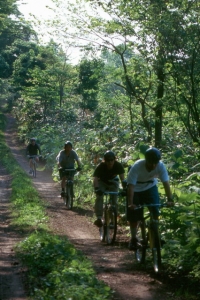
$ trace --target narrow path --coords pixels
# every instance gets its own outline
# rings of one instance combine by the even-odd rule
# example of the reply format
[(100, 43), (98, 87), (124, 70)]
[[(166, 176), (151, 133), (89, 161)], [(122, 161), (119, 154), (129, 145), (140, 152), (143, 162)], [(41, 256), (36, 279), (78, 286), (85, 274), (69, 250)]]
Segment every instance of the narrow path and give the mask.
[[(171, 295), (164, 284), (159, 279), (154, 277), (151, 272), (148, 273), (144, 270), (139, 270), (133, 259), (133, 253), (127, 250), (127, 248), (120, 247), (120, 242), (113, 246), (106, 246), (100, 243), (97, 229), (93, 225), (88, 218), (93, 212), (86, 210), (79, 210), (75, 208), (73, 211), (66, 210), (59, 195), (60, 189), (60, 185), (53, 182), (50, 171), (37, 172), (37, 178), (33, 178), (33, 182), (41, 197), (47, 204), (47, 213), (50, 219), (50, 227), (53, 232), (61, 236), (67, 236), (77, 249), (80, 249), (88, 258), (92, 260), (95, 269), (97, 273), (98, 278), (104, 281), (115, 291), (113, 299), (118, 300), (161, 300), (171, 299)], [(22, 168), (28, 173), (28, 164), (24, 154), (23, 146), (19, 143), (16, 132), (15, 121), (13, 117), (8, 115), (8, 123), (6, 133), (6, 140), (8, 145), (11, 149), (14, 156)]]

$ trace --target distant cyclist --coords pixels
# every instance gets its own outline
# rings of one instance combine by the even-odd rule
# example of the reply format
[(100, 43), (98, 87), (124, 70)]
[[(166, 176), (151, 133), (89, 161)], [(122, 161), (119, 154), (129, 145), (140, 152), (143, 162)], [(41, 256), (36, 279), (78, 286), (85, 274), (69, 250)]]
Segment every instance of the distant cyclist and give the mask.
[[(125, 172), (123, 167), (122, 164), (117, 161), (115, 155), (113, 151), (109, 150), (105, 152), (104, 157), (104, 161), (99, 164), (96, 168), (93, 175), (93, 184), (95, 191), (96, 195), (95, 208), (95, 213), (97, 218), (95, 222), (94, 223), (97, 227), (101, 227), (103, 224), (102, 225), (103, 205), (103, 192), (105, 191), (109, 191), (118, 192), (119, 188), (119, 177), (123, 186), (124, 174)], [(116, 198), (115, 196), (115, 202), (116, 200), (117, 196)]]
[[(30, 156), (29, 157), (29, 165), (30, 169), (29, 173), (31, 174), (33, 172), (32, 168), (33, 170), (33, 162), (31, 156), (34, 156), (40, 154), (41, 156), (41, 151), (40, 146), (36, 143), (36, 139), (31, 137), (30, 142), (26, 149), (26, 155)], [(39, 161), (39, 157), (37, 157), (34, 159), (38, 162)]]
[[(136, 236), (137, 230), (137, 221), (141, 220), (143, 214), (143, 210), (141, 209), (134, 211), (135, 205), (150, 204), (158, 204), (160, 203), (157, 185), (157, 178), (159, 178), (163, 184), (169, 205), (173, 205), (172, 195), (170, 186), (168, 173), (165, 166), (161, 160), (161, 155), (160, 151), (156, 148), (149, 148), (145, 153), (145, 159), (141, 159), (136, 161), (131, 168), (128, 175), (127, 182), (128, 187), (127, 194), (128, 205), (127, 218), (130, 223), (131, 239), (129, 245), (129, 250), (134, 250), (137, 246), (137, 240)], [(153, 214), (154, 219), (158, 221), (159, 211), (159, 207), (155, 206), (150, 208)]]
[(58, 163), (61, 182), (61, 196), (63, 197), (65, 193), (64, 194), (66, 177), (62, 172), (62, 169), (74, 169), (75, 167), (75, 162), (76, 162), (78, 166), (77, 170), (80, 171), (81, 169), (81, 163), (79, 158), (76, 152), (72, 149), (73, 147), (71, 142), (70, 141), (66, 141), (64, 145), (64, 149), (60, 151), (56, 158), (56, 159)]

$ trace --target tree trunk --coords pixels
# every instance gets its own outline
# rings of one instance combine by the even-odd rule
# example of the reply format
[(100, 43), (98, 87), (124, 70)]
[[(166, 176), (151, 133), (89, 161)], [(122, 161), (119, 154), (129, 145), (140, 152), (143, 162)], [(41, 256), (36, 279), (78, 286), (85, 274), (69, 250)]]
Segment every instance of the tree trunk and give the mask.
[(155, 147), (159, 147), (158, 148), (161, 146), (162, 138), (162, 100), (164, 92), (164, 77), (163, 68), (162, 66), (158, 68), (157, 73), (158, 80), (157, 97), (157, 104), (154, 110), (155, 110)]

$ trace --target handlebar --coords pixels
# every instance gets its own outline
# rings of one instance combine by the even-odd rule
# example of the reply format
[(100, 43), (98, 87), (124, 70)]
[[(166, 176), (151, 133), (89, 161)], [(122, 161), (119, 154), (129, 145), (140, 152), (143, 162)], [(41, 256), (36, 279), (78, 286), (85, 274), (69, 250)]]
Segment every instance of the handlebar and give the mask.
[(138, 206), (133, 209), (136, 210), (147, 207), (171, 207), (166, 203), (162, 203), (164, 204), (148, 204), (138, 205)]
[(60, 170), (64, 176), (73, 176), (77, 171), (77, 169), (68, 169), (60, 168)]
[(110, 191), (107, 191), (103, 192), (103, 195), (116, 195), (121, 196), (119, 195), (124, 196), (125, 196), (123, 193), (123, 191), (116, 192)]

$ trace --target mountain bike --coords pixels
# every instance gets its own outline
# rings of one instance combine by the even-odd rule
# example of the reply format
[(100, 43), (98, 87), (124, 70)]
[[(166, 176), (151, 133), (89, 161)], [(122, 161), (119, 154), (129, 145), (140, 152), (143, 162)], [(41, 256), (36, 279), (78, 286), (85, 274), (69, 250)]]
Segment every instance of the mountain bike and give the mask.
[[(146, 216), (144, 216), (142, 220), (138, 222), (137, 227), (137, 237), (138, 241), (137, 246), (135, 250), (135, 256), (136, 260), (140, 263), (145, 263), (146, 258), (147, 254), (147, 252), (149, 249), (152, 255), (152, 257), (154, 270), (157, 274), (161, 269), (161, 250), (162, 244), (159, 231), (159, 221), (152, 218), (154, 217), (150, 211)], [(134, 210), (141, 209), (147, 207), (159, 206), (160, 207), (168, 207), (168, 205), (166, 204), (150, 204), (148, 205), (143, 205), (139, 206)]]
[(36, 159), (38, 156), (38, 158), (42, 156), (40, 155), (30, 155), (28, 156), (30, 160), (31, 158), (32, 160), (32, 176), (35, 177), (36, 177), (36, 173), (37, 165)]
[(118, 196), (122, 193), (120, 192), (105, 191), (104, 194), (103, 214), (102, 220), (103, 224), (103, 226), (99, 228), (100, 238), (100, 239), (102, 242), (106, 242), (108, 244), (113, 244), (115, 241), (117, 230), (117, 210), (116, 205), (115, 205), (113, 196)]
[(65, 177), (66, 175), (65, 187), (64, 196), (62, 197), (65, 205), (67, 208), (71, 210), (73, 207), (74, 194), (73, 187), (74, 183), (73, 178), (77, 170), (75, 169), (63, 169), (62, 172)]

